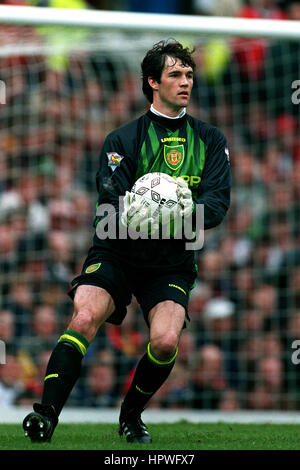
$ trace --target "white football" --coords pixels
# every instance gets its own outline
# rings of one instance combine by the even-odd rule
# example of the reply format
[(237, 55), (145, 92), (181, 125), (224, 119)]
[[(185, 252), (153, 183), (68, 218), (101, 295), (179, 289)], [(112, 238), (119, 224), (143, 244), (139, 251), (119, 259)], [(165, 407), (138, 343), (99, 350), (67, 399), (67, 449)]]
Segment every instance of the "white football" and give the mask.
[(131, 189), (131, 193), (133, 196), (133, 200), (142, 201), (144, 207), (148, 208), (148, 214), (156, 220), (158, 219), (161, 225), (169, 223), (173, 215), (177, 214), (178, 208), (177, 185), (176, 180), (169, 175), (161, 172), (152, 172), (144, 175), (137, 180)]

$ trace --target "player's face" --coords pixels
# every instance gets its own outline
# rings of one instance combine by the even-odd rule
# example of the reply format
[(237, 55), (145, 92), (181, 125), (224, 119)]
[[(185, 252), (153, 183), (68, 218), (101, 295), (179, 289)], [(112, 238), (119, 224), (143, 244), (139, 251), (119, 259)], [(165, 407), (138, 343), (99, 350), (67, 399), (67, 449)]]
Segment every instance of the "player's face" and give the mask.
[(160, 83), (157, 82), (149, 78), (149, 82), (153, 89), (153, 104), (156, 109), (164, 114), (174, 116), (178, 114), (180, 110), (188, 105), (193, 84), (193, 69), (189, 66), (184, 66), (180, 60), (172, 57), (166, 57), (164, 69), (163, 69)]

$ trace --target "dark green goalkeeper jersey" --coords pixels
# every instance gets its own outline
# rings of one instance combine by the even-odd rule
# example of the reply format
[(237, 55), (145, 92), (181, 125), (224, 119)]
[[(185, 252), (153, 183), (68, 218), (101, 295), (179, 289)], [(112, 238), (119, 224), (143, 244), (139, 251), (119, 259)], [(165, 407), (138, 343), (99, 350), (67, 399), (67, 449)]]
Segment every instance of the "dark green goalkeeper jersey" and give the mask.
[[(177, 119), (170, 119), (158, 116), (149, 110), (145, 115), (115, 130), (108, 135), (103, 145), (100, 155), (100, 165), (96, 178), (97, 187), (99, 195), (97, 205), (100, 210), (104, 203), (114, 205), (118, 220), (119, 196), (124, 196), (126, 191), (130, 191), (135, 181), (144, 174), (151, 172), (163, 172), (175, 177), (181, 177), (186, 180), (192, 192), (194, 203), (204, 204), (204, 229), (211, 228), (221, 223), (229, 207), (231, 182), (229, 158), (226, 140), (221, 131), (217, 128), (194, 118), (187, 114)], [(170, 270), (176, 267), (189, 270), (194, 264), (194, 252), (186, 249), (186, 240), (173, 239), (167, 240), (139, 239), (135, 240), (129, 239), (99, 238), (95, 231), (94, 244), (90, 251), (101, 254), (102, 259), (114, 257), (118, 260), (134, 265)], [(94, 224), (95, 228), (101, 217), (96, 216)]]

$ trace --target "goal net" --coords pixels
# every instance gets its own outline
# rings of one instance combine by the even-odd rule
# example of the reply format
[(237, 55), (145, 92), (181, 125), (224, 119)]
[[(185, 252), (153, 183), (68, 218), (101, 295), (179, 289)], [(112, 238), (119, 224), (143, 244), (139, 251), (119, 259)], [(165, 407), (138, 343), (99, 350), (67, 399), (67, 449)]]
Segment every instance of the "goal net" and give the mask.
[[(299, 349), (300, 345), (300, 253), (299, 248), (300, 144), (299, 134), (300, 64), (299, 23), (272, 27), (255, 20), (237, 24), (224, 18), (196, 18), (179, 22), (177, 33), (161, 26), (163, 18), (157, 15), (154, 24), (141, 24), (135, 14), (136, 26), (116, 25), (112, 28), (104, 21), (105, 14), (89, 12), (92, 22), (83, 22), (84, 12), (71, 12), (78, 21), (67, 25), (58, 17), (42, 21), (28, 9), (27, 17), (16, 19), (19, 7), (15, 7), (15, 21), (1, 9), (0, 32), (0, 259), (0, 338), (6, 349), (5, 364), (0, 365), (0, 404), (20, 406), (40, 400), (45, 367), (51, 352), (72, 314), (72, 304), (67, 295), (71, 279), (79, 274), (93, 235), (93, 221), (97, 197), (95, 181), (100, 149), (107, 133), (144, 113), (149, 107), (141, 91), (140, 64), (146, 52), (155, 42), (172, 37), (195, 48), (196, 73), (193, 94), (188, 112), (195, 117), (219, 127), (227, 137), (233, 177), (232, 201), (230, 211), (221, 226), (206, 232), (204, 246), (196, 255), (199, 269), (197, 283), (191, 294), (189, 313), (191, 321), (183, 332), (176, 364), (168, 381), (152, 399), (149, 408), (216, 410), (254, 409), (275, 410), (300, 409)], [(82, 374), (66, 405), (116, 407), (125, 393), (137, 362), (145, 350), (148, 332), (138, 305), (134, 298), (122, 327), (104, 324), (84, 358)]]

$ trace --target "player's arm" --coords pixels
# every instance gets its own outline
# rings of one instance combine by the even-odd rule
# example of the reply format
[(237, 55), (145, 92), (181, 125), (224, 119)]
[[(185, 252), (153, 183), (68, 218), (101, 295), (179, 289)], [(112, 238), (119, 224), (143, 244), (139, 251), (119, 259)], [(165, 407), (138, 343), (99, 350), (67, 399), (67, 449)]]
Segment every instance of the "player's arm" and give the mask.
[(104, 215), (101, 215), (101, 207), (109, 205), (113, 208), (109, 217), (119, 218), (120, 202), (120, 198), (125, 195), (126, 191), (130, 191), (135, 179), (136, 167), (137, 163), (134, 158), (134, 150), (128, 141), (123, 142), (120, 136), (115, 132), (108, 135), (102, 147), (99, 158), (99, 165), (96, 177), (96, 184), (98, 193), (97, 208), (94, 224), (95, 227)]
[(180, 215), (184, 217), (185, 222), (192, 214), (192, 226), (196, 228), (196, 218), (197, 204), (204, 204), (204, 229), (212, 228), (221, 223), (230, 205), (230, 196), (231, 180), (229, 158), (226, 140), (222, 133), (214, 128), (214, 133), (211, 139), (211, 143), (207, 147), (207, 152), (206, 161), (201, 182), (196, 200), (193, 200), (191, 191), (188, 186), (187, 182), (181, 178), (177, 178), (177, 183), (178, 187), (177, 192), (180, 211)]
[[(107, 217), (118, 227), (120, 222), (126, 226), (132, 225), (136, 227), (142, 223), (148, 223), (147, 218), (146, 209), (141, 206), (142, 202), (133, 201), (130, 191), (135, 181), (135, 177), (137, 168), (136, 151), (135, 147), (136, 143), (134, 136), (135, 127), (126, 133), (120, 134), (116, 131), (109, 135), (106, 139), (101, 150), (99, 162), (99, 168), (96, 177), (96, 181), (98, 193), (98, 198), (96, 215), (94, 221), (95, 228), (100, 220), (105, 217), (108, 223)], [(108, 214), (105, 209), (110, 206), (111, 210)]]
[[(214, 128), (212, 131), (211, 139), (208, 141), (205, 164), (199, 189), (199, 195), (194, 203), (199, 204), (204, 204), (204, 229), (208, 229), (216, 226), (220, 224), (225, 216), (230, 204), (231, 176), (229, 157), (226, 139), (219, 129)], [(194, 214), (196, 209), (194, 205)]]

